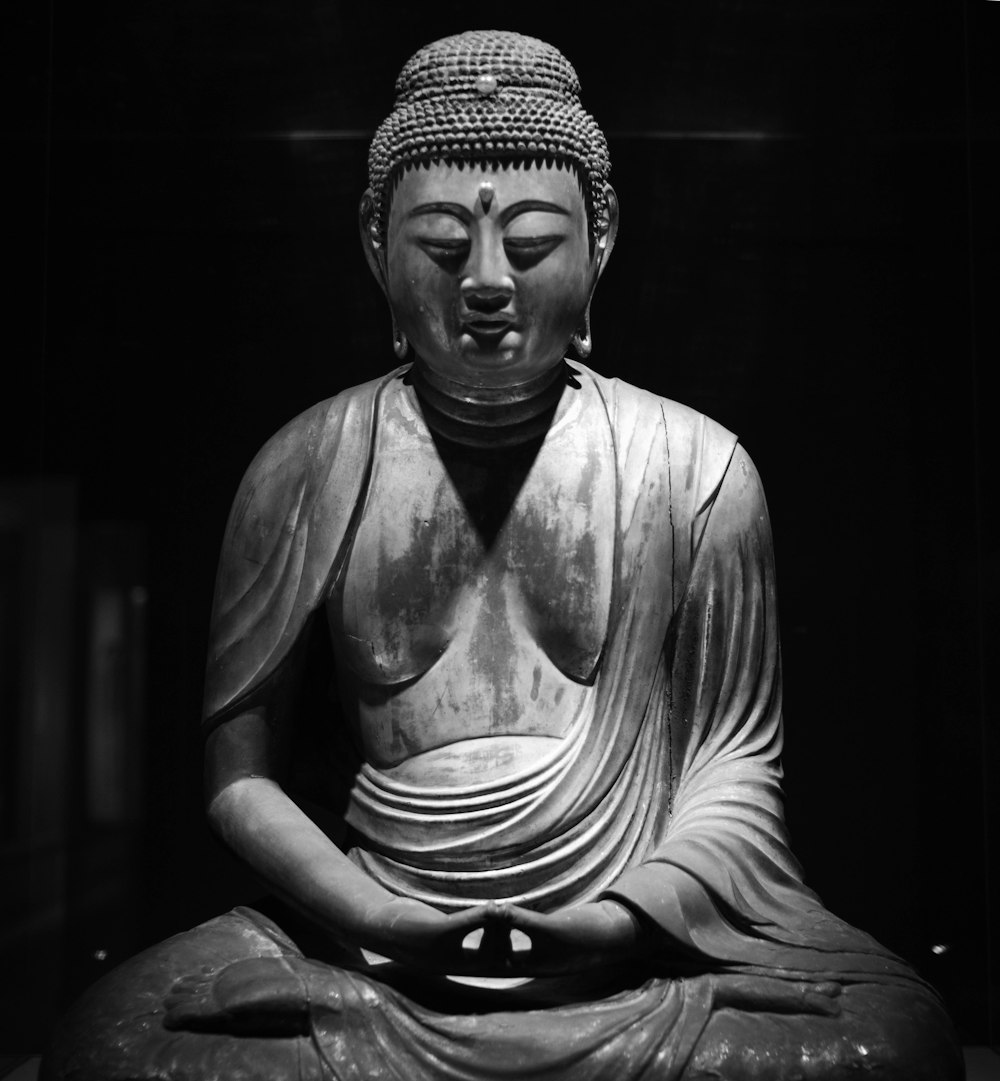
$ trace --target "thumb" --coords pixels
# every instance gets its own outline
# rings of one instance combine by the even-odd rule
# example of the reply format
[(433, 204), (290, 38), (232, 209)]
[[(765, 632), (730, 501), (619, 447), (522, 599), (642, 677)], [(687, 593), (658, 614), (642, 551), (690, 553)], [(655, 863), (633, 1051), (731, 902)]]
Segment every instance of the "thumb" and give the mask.
[(462, 930), (467, 931), (485, 926), (491, 920), (490, 905), (478, 905), (473, 907), (462, 909), (445, 915), (450, 930)]

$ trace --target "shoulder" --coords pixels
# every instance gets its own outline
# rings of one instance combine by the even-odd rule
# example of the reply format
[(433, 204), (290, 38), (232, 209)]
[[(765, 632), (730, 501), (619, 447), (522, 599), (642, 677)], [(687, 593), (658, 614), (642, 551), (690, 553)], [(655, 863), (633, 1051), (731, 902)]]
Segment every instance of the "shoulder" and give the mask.
[(341, 547), (364, 482), (371, 448), (372, 419), (380, 388), (397, 375), (393, 374), (349, 390), (304, 410), (267, 441), (246, 472), (231, 511), (220, 553), (210, 636), (205, 706), (206, 717), (216, 717), (264, 680), (288, 653), (312, 611), (316, 609)]
[(224, 547), (236, 544), (256, 556), (260, 546), (271, 547), (270, 537), (276, 532), (287, 531), (310, 513), (319, 498), (332, 486), (348, 499), (364, 474), (370, 449), (373, 415), (380, 388), (399, 373), (395, 371), (383, 377), (349, 389), (317, 403), (288, 422), (264, 443), (246, 470), (233, 503), (226, 530)]
[(672, 489), (675, 493), (686, 492), (693, 502), (692, 511), (696, 514), (717, 492), (737, 452), (739, 438), (722, 425), (697, 410), (615, 378), (607, 378), (575, 362), (570, 367), (578, 368), (592, 378), (606, 403), (613, 428), (620, 441), (632, 441), (637, 433), (647, 432), (663, 439), (673, 481)]
[(319, 466), (353, 434), (368, 435), (376, 400), (382, 387), (398, 375), (402, 369), (398, 369), (385, 376), (345, 390), (310, 407), (288, 422), (265, 442), (247, 469), (243, 482), (261, 482), (278, 473), (285, 479), (290, 472), (301, 474)]

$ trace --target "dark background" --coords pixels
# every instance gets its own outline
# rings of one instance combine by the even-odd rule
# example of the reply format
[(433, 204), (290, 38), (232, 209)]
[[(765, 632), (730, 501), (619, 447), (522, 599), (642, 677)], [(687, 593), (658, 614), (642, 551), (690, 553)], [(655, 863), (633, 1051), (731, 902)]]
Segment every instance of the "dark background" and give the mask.
[[(211, 589), (221, 530), (243, 469), (268, 435), (309, 404), (394, 367), (387, 311), (363, 261), (355, 221), (370, 134), (391, 106), (393, 77), (416, 47), (445, 34), (490, 23), (551, 39), (578, 67), (587, 106), (607, 130), (623, 215), (618, 247), (595, 304), (593, 367), (699, 408), (739, 434), (763, 474), (775, 530), (786, 676), (787, 808), (794, 848), (826, 905), (905, 956), (942, 990), (965, 1043), (1000, 1041), (988, 887), (996, 888), (996, 714), (986, 661), (997, 656), (998, 543), (989, 517), (996, 457), (985, 377), (997, 350), (1000, 2), (991, 0), (631, 0), (586, 11), (568, 6), (366, 3), (331, 0), (151, 0), (12, 4), (5, 33), (6, 253), (6, 415), (0, 488), (0, 697), (4, 794), (1, 808), (0, 1051), (40, 1048), (53, 1010), (134, 950), (254, 895), (255, 888), (207, 834), (200, 806), (198, 718)], [(102, 737), (117, 749), (100, 770), (89, 765)], [(101, 597), (120, 605), (102, 624)]]

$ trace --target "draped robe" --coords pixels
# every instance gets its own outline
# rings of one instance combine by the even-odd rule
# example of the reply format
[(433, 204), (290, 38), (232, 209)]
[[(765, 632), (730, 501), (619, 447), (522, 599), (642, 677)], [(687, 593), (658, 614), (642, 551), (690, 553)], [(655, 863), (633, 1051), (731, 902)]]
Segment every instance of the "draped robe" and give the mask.
[[(805, 885), (788, 845), (781, 807), (781, 689), (772, 546), (762, 487), (751, 460), (732, 434), (690, 409), (580, 367), (576, 378), (604, 412), (615, 459), (614, 564), (607, 637), (595, 678), (558, 749), (515, 776), (493, 783), (438, 791), (399, 784), (363, 761), (345, 772), (349, 791), (329, 794), (346, 819), (351, 857), (390, 889), (449, 910), (505, 896), (545, 911), (588, 900), (612, 897), (642, 916), (649, 942), (648, 961), (639, 976), (588, 979), (546, 991), (545, 981), (504, 994), (425, 983), (325, 957), (340, 1009), (315, 1012), (309, 1037), (277, 1042), (197, 1033), (148, 1044), (160, 1079), (224, 1077), (237, 1054), (246, 1077), (422, 1078), (678, 1079), (707, 1063), (727, 1077), (824, 1077), (850, 1076), (880, 1040), (883, 1052), (894, 1038), (865, 1028), (861, 1015), (880, 1009), (897, 1024), (905, 1014), (936, 1033), (927, 1078), (957, 1077), (946, 1024), (934, 994), (901, 959), (831, 914)], [(290, 660), (337, 585), (363, 505), (382, 399), (399, 391), (399, 371), (313, 407), (272, 438), (248, 469), (227, 525), (214, 605), (205, 712), (210, 729), (249, 707)], [(157, 948), (158, 977), (145, 983), (155, 1013), (153, 983), (184, 972), (206, 948), (216, 960), (296, 954), (299, 948), (281, 929), (252, 910), (239, 910)], [(732, 973), (838, 983), (846, 987), (842, 1018), (741, 1016), (713, 1010), (713, 981)], [(103, 1081), (130, 1076), (123, 1052), (121, 1074), (104, 1067)], [(889, 1076), (918, 1077), (912, 1066)]]

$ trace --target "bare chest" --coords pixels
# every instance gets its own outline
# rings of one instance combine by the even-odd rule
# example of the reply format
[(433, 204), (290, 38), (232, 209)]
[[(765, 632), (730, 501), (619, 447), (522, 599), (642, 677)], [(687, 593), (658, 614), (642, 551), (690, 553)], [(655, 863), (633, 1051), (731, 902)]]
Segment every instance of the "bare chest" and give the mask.
[(488, 736), (561, 735), (571, 720), (580, 689), (594, 677), (607, 634), (614, 558), (616, 491), (613, 450), (603, 413), (576, 407), (533, 454), (490, 458), (443, 453), (414, 414), (387, 408), (377, 440), (372, 475), (357, 530), (329, 611), (335, 649), (354, 686), (363, 739), (373, 741), (374, 758), (389, 762), (467, 738)]

